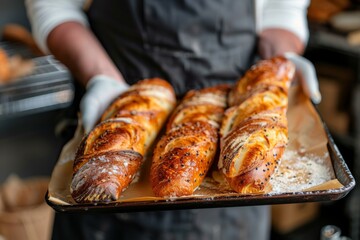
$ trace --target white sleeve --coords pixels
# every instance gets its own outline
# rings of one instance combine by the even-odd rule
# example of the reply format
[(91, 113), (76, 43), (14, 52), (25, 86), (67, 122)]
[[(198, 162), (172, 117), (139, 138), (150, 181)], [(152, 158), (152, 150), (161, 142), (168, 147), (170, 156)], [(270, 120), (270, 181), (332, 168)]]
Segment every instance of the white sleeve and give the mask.
[(261, 30), (268, 28), (282, 28), (290, 31), (297, 35), (305, 44), (307, 42), (309, 33), (308, 34), (307, 15), (307, 8), (309, 4), (309, 0), (261, 0), (261, 8), (259, 12), (259, 23), (258, 29)]
[(32, 32), (35, 40), (39, 46), (45, 53), (49, 53), (47, 45), (47, 38), (49, 34), (54, 28), (62, 23), (69, 21), (75, 21), (84, 24), (86, 27), (88, 24), (87, 19), (85, 14), (83, 11), (83, 6), (86, 0), (26, 0), (25, 5), (26, 3), (27, 12), (32, 28)]

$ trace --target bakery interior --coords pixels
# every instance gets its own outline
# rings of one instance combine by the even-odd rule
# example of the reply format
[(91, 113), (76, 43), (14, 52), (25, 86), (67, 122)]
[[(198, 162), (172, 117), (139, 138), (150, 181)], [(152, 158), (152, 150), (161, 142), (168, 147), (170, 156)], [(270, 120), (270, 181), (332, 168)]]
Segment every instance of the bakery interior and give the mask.
[[(49, 239), (53, 222), (54, 210), (44, 202), (47, 185), (62, 148), (72, 137), (77, 126), (77, 115), (79, 103), (83, 89), (76, 83), (68, 70), (51, 55), (42, 55), (31, 36), (31, 30), (23, 0), (0, 0), (0, 61), (4, 52), (12, 63), (12, 72), (5, 78), (0, 76), (0, 239)], [(322, 101), (316, 107), (342, 156), (355, 179), (360, 179), (360, 29), (360, 0), (312, 0), (308, 9), (308, 18), (310, 37), (304, 56), (314, 64), (318, 78)], [(322, 229), (326, 226), (331, 225), (338, 227), (345, 239), (360, 240), (360, 188), (357, 184), (346, 196), (334, 201), (305, 202), (289, 204), (273, 204), (272, 209), (272, 220), (271, 239), (280, 240), (320, 239)]]

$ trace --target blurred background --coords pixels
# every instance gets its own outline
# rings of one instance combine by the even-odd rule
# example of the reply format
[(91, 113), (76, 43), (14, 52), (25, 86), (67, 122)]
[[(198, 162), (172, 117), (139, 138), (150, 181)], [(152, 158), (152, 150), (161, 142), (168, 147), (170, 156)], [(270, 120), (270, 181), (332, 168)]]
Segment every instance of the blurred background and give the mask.
[[(0, 236), (17, 233), (20, 238), (26, 236), (30, 239), (49, 239), (53, 218), (53, 210), (44, 203), (46, 185), (63, 146), (72, 136), (76, 127), (79, 100), (82, 89), (76, 85), (67, 69), (51, 56), (43, 55), (32, 39), (30, 26), (27, 18), (23, 0), (0, 0), (0, 181), (2, 191), (0, 195)], [(345, 161), (355, 178), (360, 179), (360, 11), (360, 0), (312, 0), (308, 12), (310, 38), (305, 55), (316, 67), (323, 99), (318, 109)], [(283, 240), (304, 239), (311, 240), (320, 239), (321, 228), (327, 225), (334, 225), (340, 228), (343, 235), (355, 240), (360, 240), (360, 193), (359, 184), (346, 197), (334, 202), (303, 203), (273, 206), (271, 239)], [(36, 216), (24, 223), (23, 212), (18, 221), (18, 216), (6, 215), (18, 209), (8, 203), (10, 198), (28, 212), (25, 206), (32, 206), (29, 211)], [(10, 185), (12, 190), (17, 189), (20, 195), (6, 193)], [(37, 204), (43, 208), (33, 207)], [(29, 197), (32, 193), (37, 196)]]

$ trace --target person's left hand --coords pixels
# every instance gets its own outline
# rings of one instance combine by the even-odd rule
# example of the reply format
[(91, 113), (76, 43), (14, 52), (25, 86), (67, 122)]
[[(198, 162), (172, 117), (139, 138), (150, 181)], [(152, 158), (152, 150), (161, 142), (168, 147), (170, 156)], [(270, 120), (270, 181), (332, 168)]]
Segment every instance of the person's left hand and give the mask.
[(259, 36), (258, 49), (259, 54), (262, 59), (268, 59), (275, 56), (282, 55), (287, 52), (292, 52), (301, 55), (304, 50), (304, 45), (298, 36), (291, 32), (285, 29), (275, 28), (270, 28), (262, 31)]
[(129, 86), (125, 81), (121, 81), (104, 75), (96, 75), (89, 81), (86, 87), (87, 88), (86, 92), (82, 98), (80, 104), (80, 109), (82, 116), (82, 121), (85, 133), (89, 133), (93, 128), (101, 115), (104, 111), (114, 99), (127, 90)]

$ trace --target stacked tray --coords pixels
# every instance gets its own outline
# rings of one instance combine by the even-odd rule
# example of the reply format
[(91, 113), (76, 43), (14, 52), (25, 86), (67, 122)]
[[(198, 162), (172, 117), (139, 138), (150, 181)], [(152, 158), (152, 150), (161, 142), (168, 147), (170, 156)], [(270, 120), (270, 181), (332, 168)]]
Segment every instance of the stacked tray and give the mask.
[(72, 77), (68, 70), (51, 55), (33, 58), (26, 48), (21, 45), (5, 42), (1, 42), (0, 47), (6, 51), (9, 56), (17, 54), (26, 58), (31, 58), (35, 66), (34, 71), (30, 74), (14, 80), (12, 82), (0, 85), (0, 119), (9, 117), (29, 114), (67, 107), (71, 104), (74, 97), (74, 87)]

